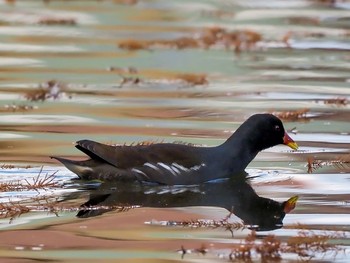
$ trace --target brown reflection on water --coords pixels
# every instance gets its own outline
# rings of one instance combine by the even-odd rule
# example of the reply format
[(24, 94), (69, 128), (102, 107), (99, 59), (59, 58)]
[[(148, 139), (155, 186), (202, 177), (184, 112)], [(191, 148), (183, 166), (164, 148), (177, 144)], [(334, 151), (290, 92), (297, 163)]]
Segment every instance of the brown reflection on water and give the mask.
[[(213, 249), (229, 248), (231, 244), (225, 244), (211, 240), (211, 236), (215, 238), (212, 231), (206, 231), (177, 227), (171, 228), (167, 228), (145, 225), (145, 221), (158, 220), (193, 220), (200, 217), (197, 213), (183, 212), (179, 210), (165, 209), (139, 208), (127, 212), (116, 214), (111, 213), (96, 218), (84, 220), (68, 218), (64, 219), (50, 220), (49, 224), (36, 226), (32, 225), (28, 228), (0, 232), (0, 242), (2, 258), (26, 258), (50, 260), (55, 259), (55, 254), (50, 253), (54, 251), (66, 251), (67, 255), (61, 254), (57, 254), (59, 258), (68, 257), (64, 262), (69, 258), (69, 251), (80, 251), (80, 256), (75, 256), (75, 260), (84, 260), (84, 262), (89, 262), (89, 256), (83, 254), (92, 252), (101, 253), (110, 251), (117, 255), (117, 251), (121, 251), (119, 254), (126, 253), (124, 260), (132, 260), (132, 262), (137, 262), (137, 258), (144, 253), (146, 253), (142, 262), (147, 262), (148, 257), (147, 252), (152, 253), (157, 253), (165, 260), (181, 260), (181, 255), (175, 251), (181, 250), (181, 246), (190, 248), (198, 246), (198, 242)], [(221, 231), (217, 231), (217, 234), (223, 237), (231, 235), (229, 232)], [(102, 256), (104, 262), (108, 262), (108, 255)], [(156, 262), (157, 257), (149, 262)], [(31, 251), (40, 250), (35, 253)], [(167, 254), (162, 255), (162, 252)]]
[(35, 230), (35, 226), (30, 226), (34, 231), (24, 229), (20, 230), (8, 231), (0, 233), (0, 246), (5, 248), (12, 249), (16, 246), (22, 246), (29, 247), (35, 244), (44, 244), (45, 249), (112, 249), (116, 248), (121, 249), (152, 249), (156, 247), (162, 250), (170, 250), (175, 251), (180, 248), (179, 242), (188, 242), (194, 244), (193, 241), (177, 240), (168, 243), (162, 241), (169, 238), (157, 238), (155, 232), (168, 232), (187, 231), (179, 229), (163, 229), (159, 227), (145, 225), (144, 222), (152, 220), (156, 216), (158, 220), (191, 220), (199, 217), (194, 213), (184, 213), (178, 210), (145, 208), (140, 208), (125, 212), (116, 214), (112, 213), (96, 218), (86, 220), (76, 219), (67, 219), (62, 222), (60, 220), (55, 223), (51, 221), (49, 225), (41, 226)]

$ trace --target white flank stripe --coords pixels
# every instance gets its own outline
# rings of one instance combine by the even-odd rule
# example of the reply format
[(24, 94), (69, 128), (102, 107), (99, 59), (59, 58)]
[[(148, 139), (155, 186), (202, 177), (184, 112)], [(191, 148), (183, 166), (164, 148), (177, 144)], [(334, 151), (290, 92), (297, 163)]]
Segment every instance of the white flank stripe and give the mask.
[(176, 163), (172, 163), (172, 167), (173, 166), (183, 171), (188, 172), (189, 170), (189, 169), (183, 166)]
[(178, 169), (172, 165), (171, 164), (171, 168), (175, 173), (180, 174), (181, 174), (180, 170)]
[[(194, 167), (187, 168), (181, 165), (176, 163), (172, 163), (171, 167), (175, 172), (180, 173), (182, 172), (180, 171), (188, 172), (192, 170), (193, 171), (198, 171), (201, 167), (205, 167), (207, 165), (204, 163), (198, 165), (192, 166)], [(181, 171), (178, 170), (180, 169)]]
[(173, 169), (169, 166), (163, 163), (159, 162), (156, 164), (164, 168), (169, 171), (175, 176), (177, 176), (177, 175)]
[(161, 170), (160, 169), (154, 165), (150, 163), (146, 163), (143, 165), (153, 169), (157, 171)]
[(130, 171), (138, 173), (145, 176), (145, 177), (150, 178), (146, 175), (148, 174), (146, 174), (142, 171), (138, 169), (134, 168)]

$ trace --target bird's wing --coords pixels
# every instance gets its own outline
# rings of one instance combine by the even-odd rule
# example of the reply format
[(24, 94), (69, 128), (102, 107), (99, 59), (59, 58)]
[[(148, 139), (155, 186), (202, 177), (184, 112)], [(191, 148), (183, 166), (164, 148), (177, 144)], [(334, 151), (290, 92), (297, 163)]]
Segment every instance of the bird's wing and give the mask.
[(201, 157), (201, 148), (184, 145), (164, 144), (156, 144), (145, 146), (111, 146), (88, 140), (82, 140), (77, 142), (76, 147), (82, 151), (93, 159), (98, 158), (120, 169), (124, 169), (133, 173), (139, 180), (172, 185), (175, 184), (193, 184), (201, 182), (200, 172), (202, 168), (206, 166)]

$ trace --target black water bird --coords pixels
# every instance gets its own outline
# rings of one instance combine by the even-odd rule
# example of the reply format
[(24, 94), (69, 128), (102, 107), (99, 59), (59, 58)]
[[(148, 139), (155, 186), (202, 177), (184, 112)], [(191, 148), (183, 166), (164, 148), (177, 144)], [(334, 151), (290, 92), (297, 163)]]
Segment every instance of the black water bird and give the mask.
[(85, 153), (90, 159), (82, 161), (75, 161), (59, 157), (52, 157), (60, 162), (82, 179), (87, 180), (98, 179), (104, 181), (144, 181), (170, 185), (185, 185), (198, 184), (220, 178), (226, 178), (243, 171), (260, 151), (279, 144), (285, 144), (295, 150), (299, 147), (287, 134), (280, 119), (271, 114), (256, 114), (247, 119), (223, 144), (213, 147), (198, 147), (187, 145), (167, 143), (160, 143), (148, 145), (124, 146), (111, 146), (88, 140), (81, 140), (76, 143), (76, 148)]

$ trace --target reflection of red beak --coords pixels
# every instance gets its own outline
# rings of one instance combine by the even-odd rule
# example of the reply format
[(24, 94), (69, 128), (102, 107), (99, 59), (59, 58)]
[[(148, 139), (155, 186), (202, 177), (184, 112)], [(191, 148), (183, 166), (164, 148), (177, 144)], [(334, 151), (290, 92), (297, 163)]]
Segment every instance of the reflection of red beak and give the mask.
[(288, 146), (294, 150), (297, 150), (298, 148), (297, 142), (296, 144), (291, 137), (285, 132), (285, 134), (283, 140), (283, 144), (287, 145)]
[(284, 211), (285, 213), (289, 213), (295, 208), (298, 198), (298, 196), (294, 196), (290, 198), (284, 203)]

